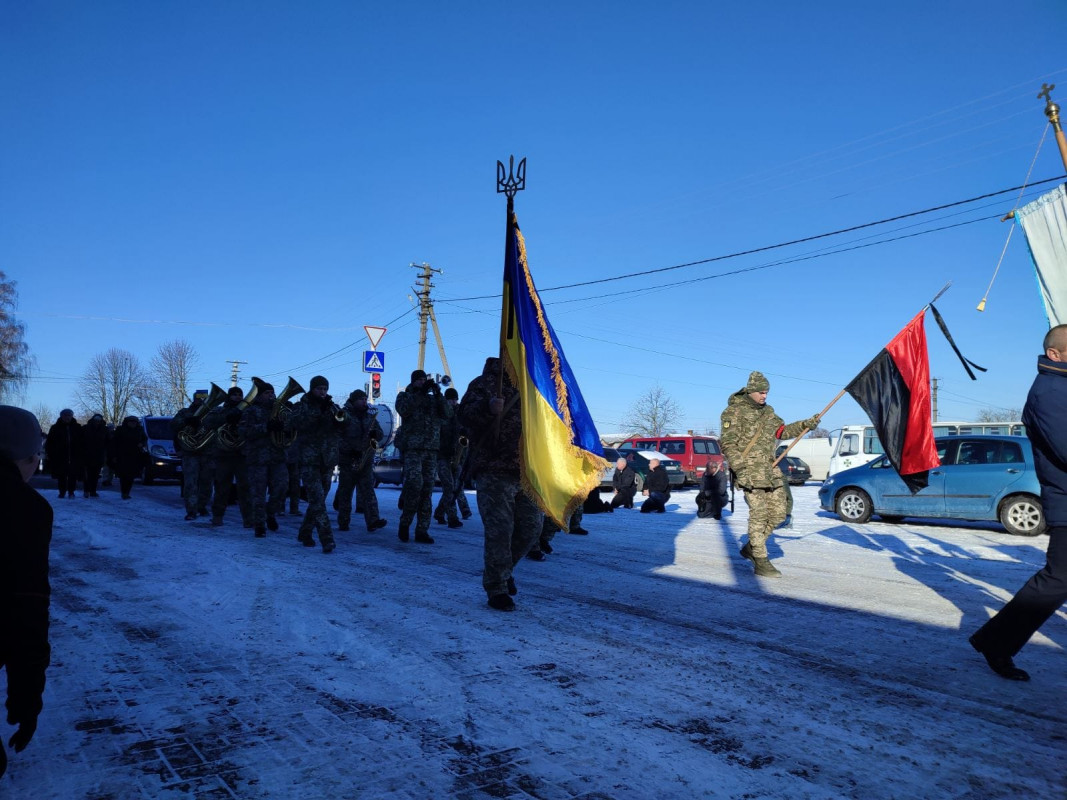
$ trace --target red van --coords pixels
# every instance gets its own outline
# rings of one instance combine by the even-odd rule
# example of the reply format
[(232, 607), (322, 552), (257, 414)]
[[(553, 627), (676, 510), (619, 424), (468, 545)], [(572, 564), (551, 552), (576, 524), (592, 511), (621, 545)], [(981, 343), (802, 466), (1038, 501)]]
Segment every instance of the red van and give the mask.
[(726, 466), (721, 452), (718, 438), (710, 435), (669, 435), (657, 437), (637, 437), (629, 439), (619, 446), (647, 450), (655, 450), (681, 463), (687, 484), (699, 484), (709, 460), (717, 461)]

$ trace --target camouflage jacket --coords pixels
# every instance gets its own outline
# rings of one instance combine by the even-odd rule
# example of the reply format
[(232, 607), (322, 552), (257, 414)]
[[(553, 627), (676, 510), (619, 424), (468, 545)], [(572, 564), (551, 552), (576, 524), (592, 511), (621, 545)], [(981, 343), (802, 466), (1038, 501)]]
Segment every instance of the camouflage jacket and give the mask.
[(450, 460), (455, 454), (461, 427), (458, 418), (454, 415), (441, 423), (439, 434), (439, 442), (438, 455), (439, 459)]
[(319, 401), (312, 393), (307, 393), (294, 405), (289, 420), (289, 427), (298, 434), (297, 443), (300, 447), (300, 456), (299, 463), (304, 466), (332, 469), (338, 463), (338, 436), (341, 424), (337, 422), (331, 400)]
[(346, 420), (340, 429), (339, 450), (339, 457), (341, 462), (357, 460), (369, 445), (369, 441), (373, 440), (381, 445), (384, 435), (375, 415), (366, 409), (361, 414), (346, 403), (345, 409), (347, 413)]
[(439, 431), (442, 422), (452, 417), (452, 409), (442, 395), (428, 392), (414, 392), (410, 384), (406, 390), (396, 396), (395, 409), (402, 419), (403, 439), (401, 448), (403, 452), (418, 450), (437, 451), (439, 444)]
[(275, 401), (262, 396), (258, 396), (243, 413), (237, 429), (243, 442), (242, 451), (246, 459), (246, 463), (252, 465), (280, 464), (285, 462), (285, 448), (275, 444), (273, 434), (267, 427)]
[(736, 477), (736, 483), (744, 488), (776, 488), (784, 485), (782, 472), (773, 465), (777, 438), (792, 438), (800, 434), (806, 425), (804, 421), (785, 424), (770, 405), (760, 405), (753, 401), (743, 389), (730, 396), (727, 408), (721, 413), (721, 436), (720, 443), (723, 454)]
[(518, 400), (518, 390), (506, 379), (503, 386), (504, 413), (497, 428), (495, 423), (497, 419), (489, 410), (490, 399), (497, 395), (499, 380), (499, 359), (489, 359), (481, 376), (470, 383), (458, 408), (459, 421), (466, 428), (476, 433), (471, 439), (469, 460), (472, 474), (476, 476), (482, 472), (501, 473), (517, 477), (520, 471), (519, 452), (522, 429), (521, 410)]

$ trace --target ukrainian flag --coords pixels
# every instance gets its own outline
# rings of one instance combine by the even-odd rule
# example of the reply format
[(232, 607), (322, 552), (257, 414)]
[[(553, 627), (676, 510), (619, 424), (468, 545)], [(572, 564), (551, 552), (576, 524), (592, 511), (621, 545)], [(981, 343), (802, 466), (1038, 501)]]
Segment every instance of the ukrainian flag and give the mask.
[(524, 490), (564, 531), (568, 530), (571, 514), (600, 482), (600, 474), (607, 466), (599, 436), (555, 333), (544, 311), (528, 267), (524, 240), (509, 202), (504, 279), (501, 343), (503, 363), (519, 393), (522, 423), (520, 462), (521, 480)]

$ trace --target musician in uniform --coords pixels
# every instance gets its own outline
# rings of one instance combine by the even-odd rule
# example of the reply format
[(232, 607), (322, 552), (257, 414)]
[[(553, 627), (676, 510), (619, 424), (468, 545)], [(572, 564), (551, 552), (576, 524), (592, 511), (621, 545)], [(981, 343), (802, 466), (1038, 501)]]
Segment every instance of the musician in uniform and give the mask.
[(338, 510), (338, 530), (349, 531), (352, 512), (352, 496), (355, 489), (357, 498), (357, 509), (362, 509), (368, 532), (373, 532), (387, 525), (386, 521), (380, 518), (376, 496), (374, 491), (373, 456), (376, 447), (382, 443), (384, 434), (375, 414), (368, 408), (366, 392), (358, 389), (351, 393), (344, 407), (346, 413), (339, 437), (339, 477), (335, 504)]
[(242, 452), (221, 440), (222, 429), (227, 426), (227, 440), (237, 440), (237, 429), (242, 413), (239, 406), (244, 396), (241, 387), (233, 386), (228, 390), (226, 402), (206, 414), (201, 425), (210, 430), (215, 430), (216, 434), (210, 448), (215, 466), (214, 494), (211, 525), (221, 526), (229, 500), (232, 484), (236, 480), (239, 506), (243, 524), (247, 528), (253, 527), (252, 512), (245, 459)]
[(459, 399), (457, 390), (451, 387), (445, 390), (444, 398), (453, 411), (453, 416), (441, 422), (439, 436), (439, 444), (437, 462), (437, 478), (440, 482), (442, 490), (441, 497), (434, 512), (434, 518), (440, 525), (446, 522), (449, 528), (463, 527), (457, 515), (457, 504), (465, 519), (471, 516), (470, 508), (459, 481), (459, 474), (467, 446), (461, 443), (460, 425), (454, 415)]
[(294, 407), (288, 421), (289, 429), (298, 433), (297, 441), (300, 446), (300, 461), (301, 479), (307, 492), (308, 506), (299, 530), (298, 540), (307, 547), (314, 547), (313, 531), (317, 529), (323, 553), (331, 553), (336, 548), (325, 499), (338, 458), (338, 433), (343, 422), (341, 409), (334, 404), (328, 392), (329, 384), (324, 376), (316, 376), (311, 379), (309, 390)]
[(435, 542), (428, 532), (432, 515), (431, 496), (433, 492), (441, 423), (453, 415), (452, 407), (445, 401), (436, 382), (428, 379), (424, 370), (418, 369), (412, 372), (410, 384), (397, 396), (395, 404), (396, 410), (403, 420), (402, 433), (403, 483), (400, 501), (402, 506), (398, 537), (403, 542), (408, 542), (411, 520), (417, 516), (415, 541), (430, 544)]
[(171, 423), (175, 447), (182, 459), (183, 497), (186, 511), (185, 520), (193, 520), (200, 516), (206, 516), (208, 507), (212, 498), (212, 486), (214, 478), (213, 461), (207, 447), (196, 450), (187, 449), (183, 444), (184, 435), (195, 436), (200, 430), (202, 421), (200, 412), (204, 404), (203, 394), (198, 392), (189, 406), (178, 411)]
[(268, 528), (272, 531), (278, 530), (276, 515), (284, 509), (285, 494), (288, 482), (288, 473), (285, 461), (285, 446), (281, 438), (284, 431), (284, 423), (273, 415), (276, 397), (273, 385), (264, 382), (259, 384), (259, 389), (254, 401), (242, 414), (238, 427), (245, 459), (249, 485), (255, 537), (264, 537)]

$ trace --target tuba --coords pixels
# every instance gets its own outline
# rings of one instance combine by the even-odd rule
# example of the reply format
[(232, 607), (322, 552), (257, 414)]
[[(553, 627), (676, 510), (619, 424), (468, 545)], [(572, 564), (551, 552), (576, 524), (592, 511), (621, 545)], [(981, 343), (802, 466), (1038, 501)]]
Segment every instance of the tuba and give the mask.
[[(201, 427), (194, 431), (186, 427), (179, 431), (177, 435), (178, 444), (183, 451), (190, 453), (198, 452), (207, 446), (215, 436), (216, 430), (208, 430)], [(193, 414), (194, 419), (200, 420), (215, 407), (224, 402), (227, 396), (227, 391), (212, 382), (210, 395)]]
[[(290, 398), (306, 392), (298, 382), (289, 376), (287, 384), (277, 397), (271, 411), (270, 419), (278, 419), (287, 424), (292, 412), (288, 404)], [(296, 438), (296, 432), (285, 431), (271, 432), (272, 444), (282, 448), (287, 448), (292, 445)]]
[[(218, 440), (224, 449), (231, 451), (239, 451), (245, 442), (239, 435), (237, 424), (225, 423), (217, 431)], [(253, 386), (237, 405), (236, 410), (243, 411), (254, 402), (264, 382), (257, 377), (252, 377)]]

